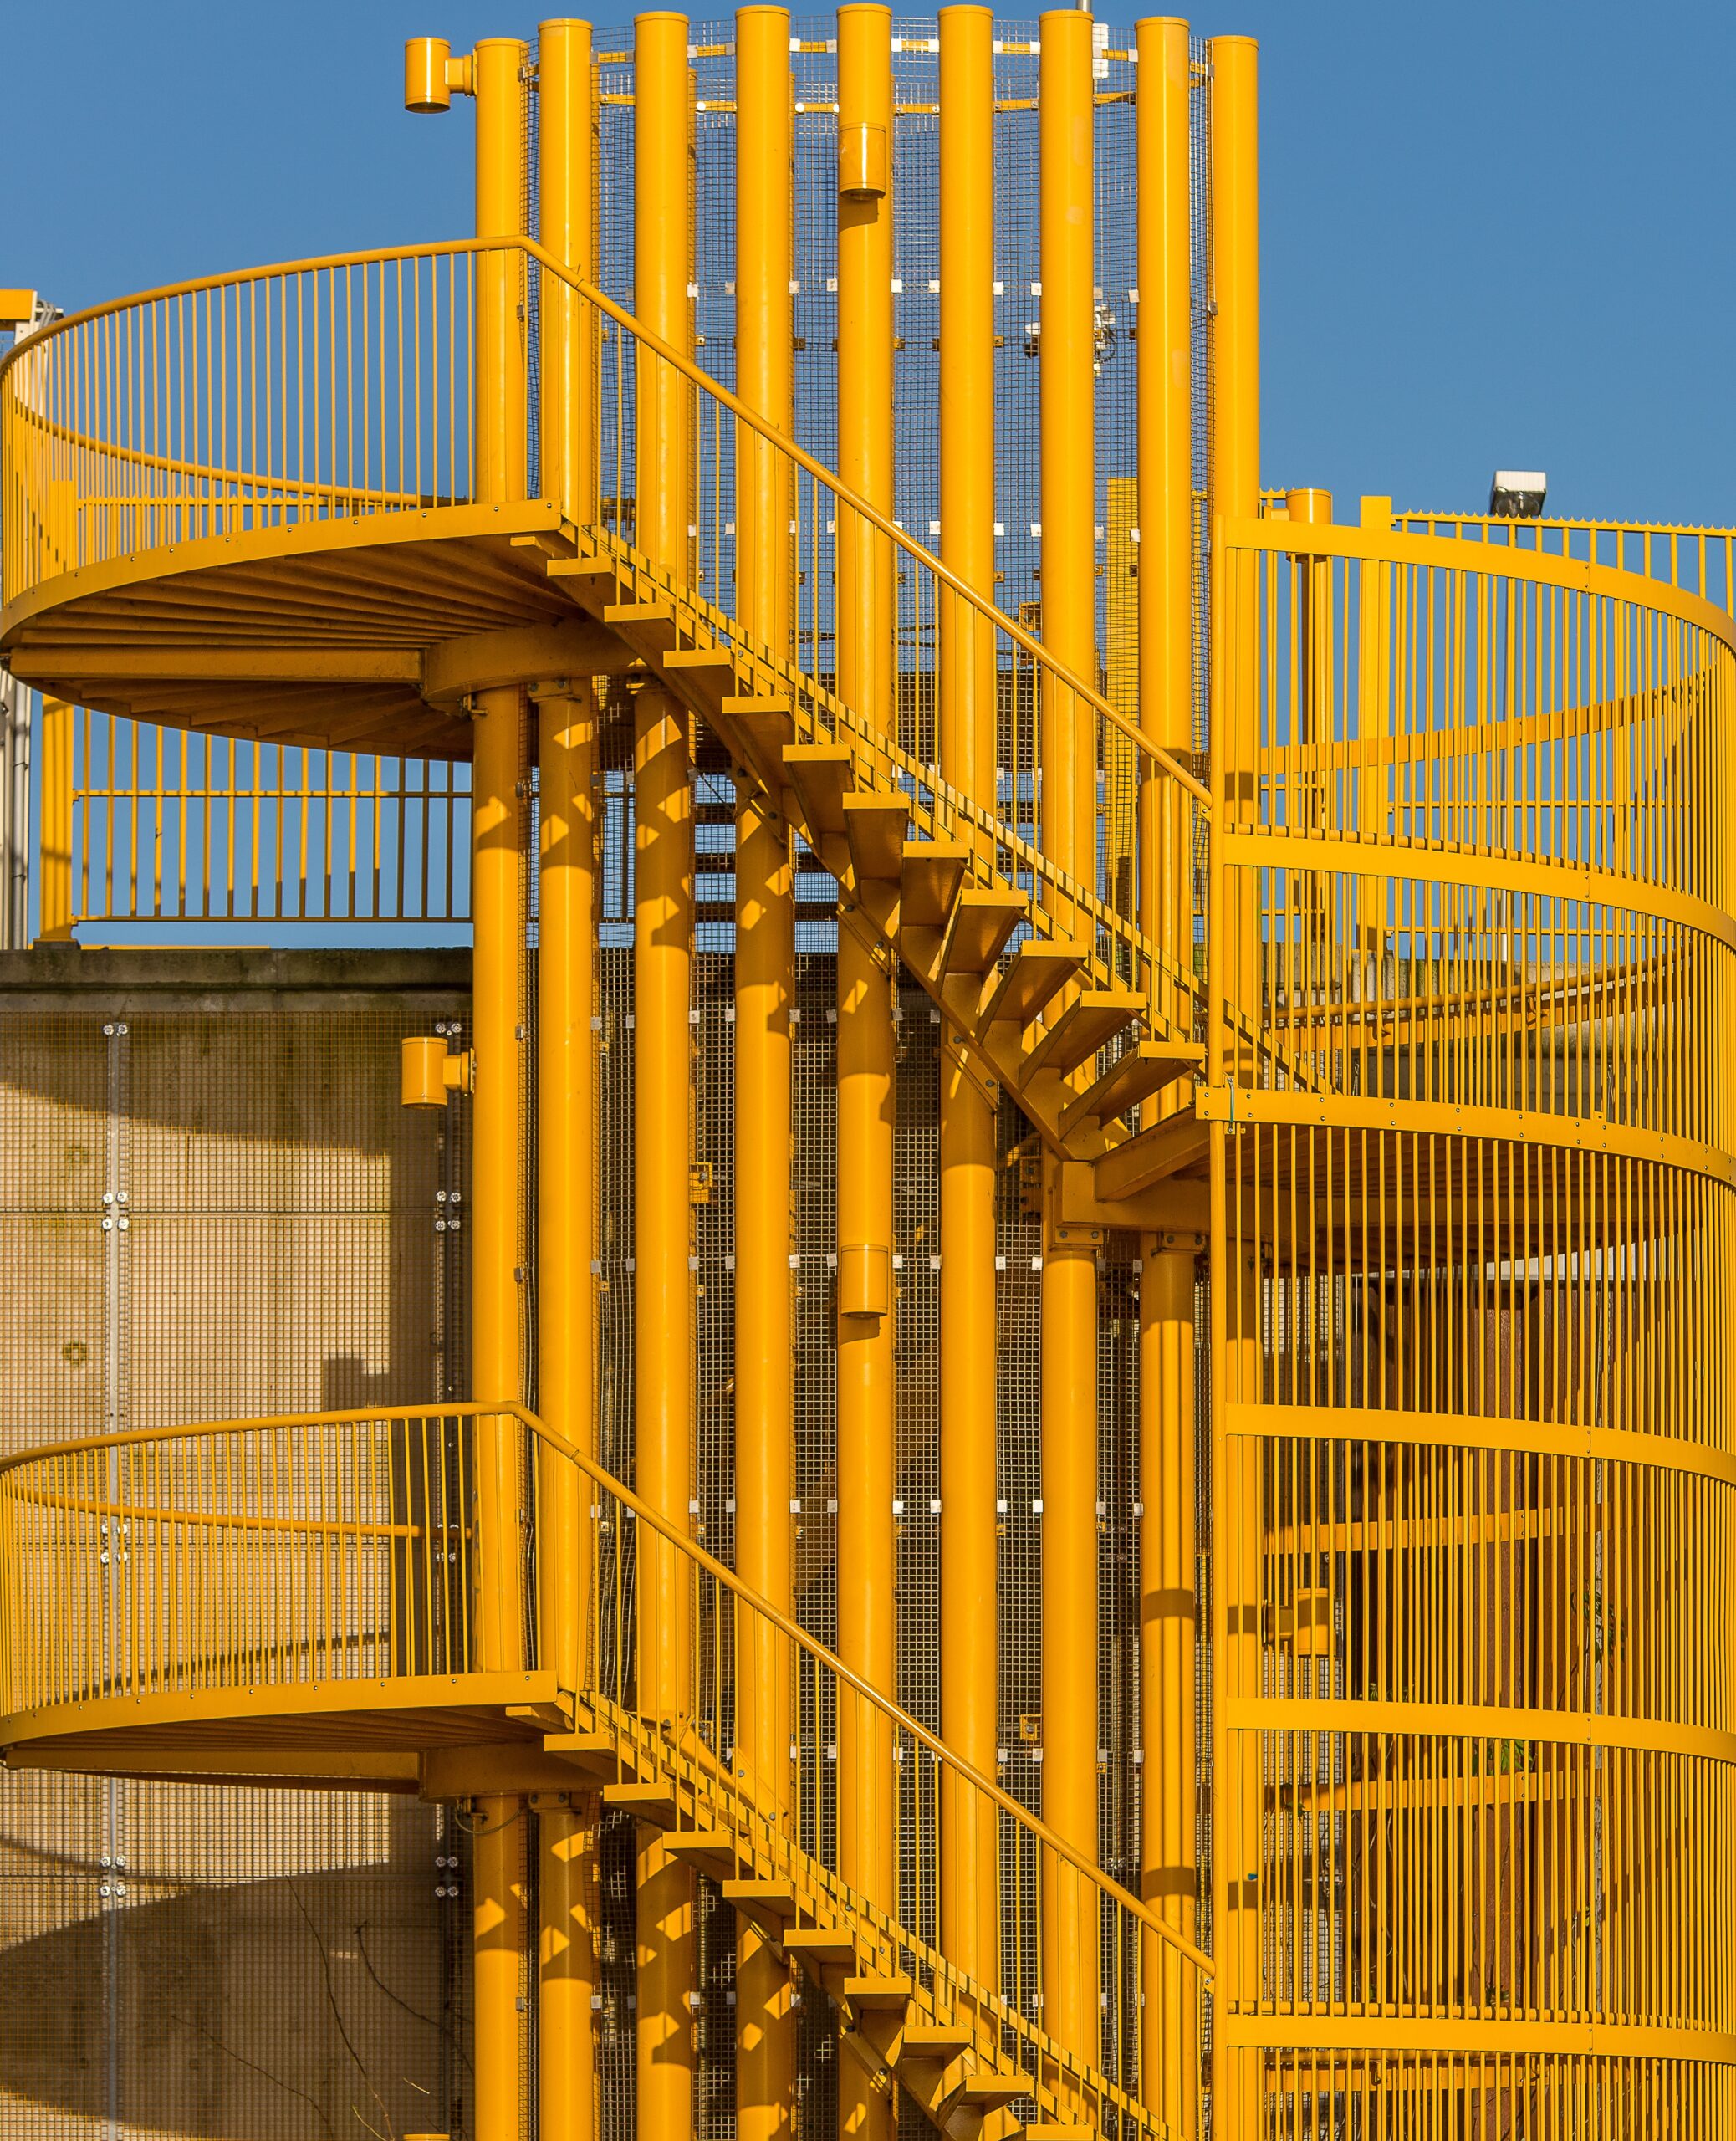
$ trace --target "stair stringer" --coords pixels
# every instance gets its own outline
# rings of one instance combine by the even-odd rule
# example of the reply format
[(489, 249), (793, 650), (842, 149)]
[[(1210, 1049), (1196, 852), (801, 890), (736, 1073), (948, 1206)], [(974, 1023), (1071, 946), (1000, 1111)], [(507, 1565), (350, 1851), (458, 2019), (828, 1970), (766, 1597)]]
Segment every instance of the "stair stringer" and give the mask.
[[(980, 1079), (1012, 1094), (1045, 1146), (1059, 1158), (1090, 1163), (1107, 1157), (1133, 1134), (1119, 1116), (1080, 1118), (1079, 1079), (1034, 1059), (1047, 1038), (1041, 1017), (1054, 1018), (1085, 991), (1131, 995), (1123, 1048), (1154, 1044), (1164, 1052), (1169, 1112), (1194, 1117), (1194, 1082), (1203, 1065), (1204, 984), (1105, 902), (1054, 868), (979, 804), (865, 724), (828, 687), (749, 638), (738, 622), (687, 591), (604, 529), (581, 530), (576, 554), (550, 560), (549, 571), (585, 613), (609, 630), (727, 744), (741, 778), (788, 819), (840, 883), (840, 927), (862, 928), (884, 964), (899, 961), (941, 1009)], [(994, 1016), (1003, 970), (954, 972), (947, 960), (957, 897), (938, 927), (906, 921), (900, 881), (865, 876), (847, 837), (816, 820), (784, 755), (791, 746), (819, 744), (846, 749), (856, 795), (907, 799), (915, 845), (955, 843), (965, 851), (962, 890), (1022, 897), (1029, 946), (1082, 945), (1073, 970), (1030, 1020)], [(1177, 1167), (1204, 1152), (1206, 1127), (1177, 1144)], [(1159, 979), (1149, 991), (1131, 990), (1127, 975), (1144, 969)], [(1060, 938), (1057, 914), (1075, 923), (1076, 936)], [(1035, 888), (1040, 876), (1053, 896), (1047, 905)]]
[[(544, 1752), (569, 1763), (600, 1788), (602, 1798), (664, 1828), (670, 1852), (719, 1881), (726, 1902), (750, 1918), (792, 1965), (798, 1963), (838, 2009), (840, 2040), (881, 2087), (896, 2082), (950, 2141), (1003, 2141), (1036, 2128), (1050, 2141), (1060, 2134), (1180, 2139), (1121, 2084), (1075, 2057), (1004, 1998), (966, 1975), (798, 1844), (787, 1817), (771, 1817), (705, 1744), (594, 1693), (572, 1731), (549, 1735)], [(963, 2044), (936, 2046), (949, 2031)]]

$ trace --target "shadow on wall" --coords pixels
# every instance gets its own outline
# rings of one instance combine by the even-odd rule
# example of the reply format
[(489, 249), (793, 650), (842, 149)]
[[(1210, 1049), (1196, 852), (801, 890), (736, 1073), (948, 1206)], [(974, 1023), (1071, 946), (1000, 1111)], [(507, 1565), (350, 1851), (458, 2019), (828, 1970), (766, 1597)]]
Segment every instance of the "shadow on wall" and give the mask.
[(461, 2018), (442, 2007), (442, 1954), (461, 1903), (435, 1899), (432, 1863), (412, 1874), (373, 1867), (236, 1885), (181, 1888), (156, 1900), (97, 1906), (95, 1914), (0, 1952), (0, 2098), (25, 2099), (82, 2120), (101, 2121), (111, 2111), (132, 2128), (233, 2141), (367, 2141), (444, 2127), (451, 2080), (462, 2062)]

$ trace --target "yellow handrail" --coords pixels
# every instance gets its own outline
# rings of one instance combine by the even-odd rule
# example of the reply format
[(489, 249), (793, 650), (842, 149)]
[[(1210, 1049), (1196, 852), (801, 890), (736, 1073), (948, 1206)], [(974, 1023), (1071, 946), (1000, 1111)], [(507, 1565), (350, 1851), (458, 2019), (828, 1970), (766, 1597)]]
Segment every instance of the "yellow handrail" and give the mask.
[[(0, 1459), (0, 1481), (31, 1465), (173, 1442), (212, 1441), (228, 1436), (361, 1424), (513, 1418), (535, 1438), (670, 1543), (676, 1551), (861, 1700), (1006, 1816), (1030, 1837), (1208, 1977), (1213, 1961), (1134, 1894), (1092, 1863), (891, 1698), (860, 1677), (788, 1615), (753, 1591), (723, 1564), (616, 1478), (597, 1459), (554, 1434), (536, 1414), (519, 1403), (478, 1401), (287, 1414), (202, 1423), (166, 1431), (125, 1430), (14, 1452)], [(224, 1527), (238, 1520), (225, 1511), (174, 1511), (176, 1521)], [(117, 1513), (142, 1519), (151, 1512), (122, 1505)], [(69, 1498), (32, 1495), (36, 1502), (56, 1505)]]

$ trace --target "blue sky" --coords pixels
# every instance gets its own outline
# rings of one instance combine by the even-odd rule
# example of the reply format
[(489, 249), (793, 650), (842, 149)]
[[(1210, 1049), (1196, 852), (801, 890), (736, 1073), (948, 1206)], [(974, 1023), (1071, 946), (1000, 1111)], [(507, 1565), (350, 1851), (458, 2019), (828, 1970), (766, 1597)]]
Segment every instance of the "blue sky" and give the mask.
[[(1495, 463), (1546, 468), (1554, 510), (1720, 522), (1736, 519), (1731, 220), (1736, 151), (1727, 104), (1736, 71), (1736, 8), (1656, 0), (1640, 10), (1598, 1), (1228, 0), (1196, 18), (1201, 29), (1253, 33), (1264, 49), (1264, 470), (1269, 481), (1329, 485), (1349, 507), (1361, 491), (1388, 491), (1410, 506), (1478, 506)], [(0, 69), (8, 114), (0, 281), (37, 284), (68, 308), (181, 276), (322, 251), (457, 235), (468, 227), (468, 122), (416, 120), (399, 109), (403, 37), (437, 30), (463, 49), (477, 35), (526, 28), (511, 12), (446, 0), (0, 0)]]

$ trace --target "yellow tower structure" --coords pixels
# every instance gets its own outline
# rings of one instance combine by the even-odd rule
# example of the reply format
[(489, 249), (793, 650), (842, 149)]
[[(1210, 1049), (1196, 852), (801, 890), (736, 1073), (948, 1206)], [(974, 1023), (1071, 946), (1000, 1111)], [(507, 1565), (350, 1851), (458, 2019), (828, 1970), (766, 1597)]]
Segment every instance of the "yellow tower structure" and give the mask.
[[(1018, 28), (963, 0), (922, 24), (854, 0), (820, 27), (758, 0), (711, 27), (670, 11), (406, 53), (407, 107), (475, 106), (475, 235), (202, 279), (39, 326), (0, 360), (0, 656), (43, 699), (36, 958), (111, 919), (289, 917), (268, 873), (374, 880), (372, 918), (404, 924), (438, 873), (472, 947), (467, 1018), (403, 1041), (400, 1097), (466, 1157), (442, 1203), (465, 1368), (420, 1402), (282, 1414), (262, 1368), (248, 1416), (48, 1433), (0, 1460), (0, 1740), (11, 1768), (419, 1794), (463, 1836), (465, 2042), (436, 2112), (375, 2096), (386, 2120), (491, 2141), (1073, 2137), (1729, 2137), (1736, 2125), (1736, 2026), (1720, 1919), (1735, 1773), (1724, 1545), (1736, 1481), (1724, 1356), (1736, 1170), (1723, 1031), (1736, 933), (1723, 845), (1736, 536), (1418, 515), (1262, 487), (1257, 47), (1156, 16), (1124, 31), (1068, 8)], [(202, 789), (137, 775), (146, 734), (210, 751)]]

